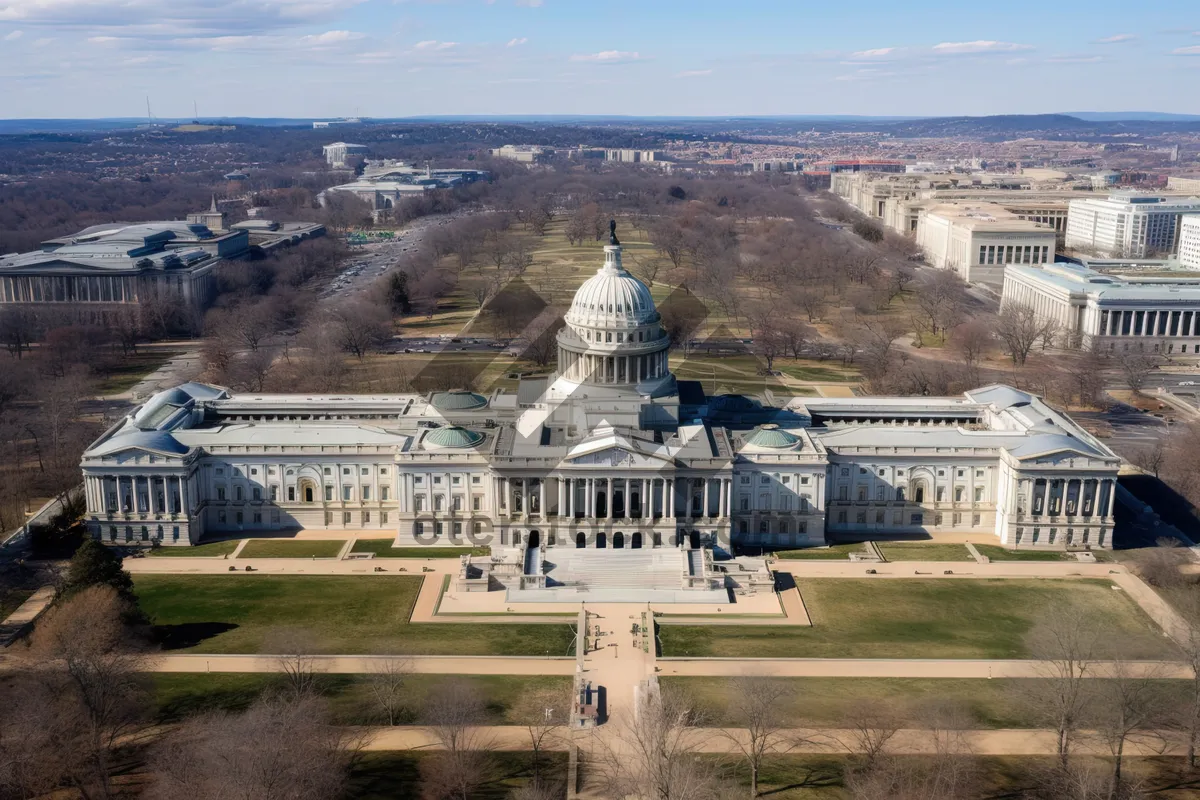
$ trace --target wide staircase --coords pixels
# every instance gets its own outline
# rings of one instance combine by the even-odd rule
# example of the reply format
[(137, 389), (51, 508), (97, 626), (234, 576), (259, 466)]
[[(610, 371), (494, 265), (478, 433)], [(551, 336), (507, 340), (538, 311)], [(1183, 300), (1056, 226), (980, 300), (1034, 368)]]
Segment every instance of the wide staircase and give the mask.
[(680, 551), (675, 549), (654, 550), (650, 549), (629, 550), (615, 549), (599, 550), (565, 549), (547, 551), (546, 560), (550, 568), (547, 573), (551, 585), (573, 586), (582, 589), (643, 589), (680, 588), (684, 563)]

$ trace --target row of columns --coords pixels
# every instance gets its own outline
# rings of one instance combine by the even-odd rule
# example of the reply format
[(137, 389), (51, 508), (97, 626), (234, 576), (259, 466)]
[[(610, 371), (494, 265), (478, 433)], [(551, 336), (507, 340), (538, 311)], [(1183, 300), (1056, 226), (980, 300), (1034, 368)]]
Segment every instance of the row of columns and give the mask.
[[(557, 481), (557, 516), (572, 518), (580, 514), (586, 518), (598, 518), (599, 497), (604, 496), (604, 519), (614, 519), (614, 498), (618, 489), (622, 490), (624, 499), (623, 518), (632, 518), (632, 497), (638, 495), (640, 518), (651, 518), (657, 513), (669, 518), (676, 517), (677, 480), (670, 478), (636, 477), (627, 478), (615, 477), (560, 477), (552, 479)], [(501, 498), (500, 513), (510, 516), (535, 514), (548, 517), (547, 484), (550, 479), (496, 477), (494, 485), (496, 496)], [(707, 478), (702, 479), (700, 517), (710, 517), (713, 500), (712, 493), (716, 492), (717, 517), (728, 518), (732, 510), (732, 478)], [(693, 478), (681, 478), (688, 490), (683, 516), (692, 516)]]
[(1144, 337), (1167, 336), (1196, 336), (1200, 327), (1200, 310), (1179, 310), (1135, 309), (1102, 309), (1099, 327), (1099, 335), (1110, 336), (1135, 336)]
[(89, 509), (102, 509), (106, 513), (151, 513), (155, 514), (182, 513), (190, 503), (185, 503), (186, 485), (179, 476), (150, 476), (86, 475), (85, 480), (85, 495)]
[(1021, 491), (1029, 500), (1028, 515), (1038, 517), (1044, 516), (1065, 517), (1112, 517), (1116, 491), (1116, 479), (1038, 479), (1030, 478), (1021, 480)]
[(631, 384), (664, 376), (669, 370), (667, 350), (643, 355), (614, 356), (586, 353), (580, 354), (561, 347), (559, 362), (559, 372), (569, 380), (597, 384)]

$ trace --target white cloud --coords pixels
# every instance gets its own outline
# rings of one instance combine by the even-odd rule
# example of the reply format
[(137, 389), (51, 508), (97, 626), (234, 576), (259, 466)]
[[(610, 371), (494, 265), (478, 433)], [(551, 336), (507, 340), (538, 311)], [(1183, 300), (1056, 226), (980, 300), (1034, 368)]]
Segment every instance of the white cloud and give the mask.
[(935, 45), (932, 49), (935, 54), (950, 55), (988, 53), (1009, 52), (1020, 51), (1033, 49), (1031, 45), (987, 40), (978, 40), (966, 42), (946, 42)]
[(1095, 43), (1104, 44), (1111, 44), (1129, 42), (1137, 40), (1138, 37), (1132, 34), (1119, 34), (1098, 39)]
[(41, 48), (49, 45), (56, 41), (56, 37), (46, 37), (35, 40), (31, 45), (36, 48)]
[(509, 48), (520, 46), (526, 44), (528, 40), (525, 36), (520, 38), (514, 38), (510, 40), (505, 46)]
[(589, 62), (605, 64), (620, 64), (636, 62), (645, 59), (637, 52), (631, 52), (611, 50), (590, 54), (576, 54), (571, 56), (570, 60), (578, 62)]
[(4, 41), (14, 41), (20, 38), (24, 33), (20, 30), (14, 30), (3, 37)]
[(447, 50), (456, 47), (458, 43), (454, 42), (441, 42), (434, 40), (426, 40), (417, 43), (413, 46), (417, 50), (427, 51), (434, 50)]
[(114, 29), (126, 37), (167, 38), (180, 36), (197, 37), (254, 34), (331, 20), (367, 0), (0, 0), (0, 21), (19, 21), (32, 25), (91, 31)]
[(858, 51), (851, 54), (852, 58), (878, 58), (887, 56), (893, 53), (896, 48), (890, 47), (880, 48)]
[(691, 70), (683, 71), (674, 75), (675, 78), (688, 78), (709, 76), (713, 74), (713, 69), (704, 69), (702, 70)]
[(1097, 55), (1056, 55), (1045, 59), (1051, 63), (1093, 63), (1105, 60), (1103, 56)]
[(1200, 46), (1188, 46), (1177, 48), (1171, 51), (1171, 55), (1200, 55)]
[(365, 34), (343, 30), (333, 30), (321, 34), (301, 36), (298, 41), (301, 46), (322, 47), (360, 40), (365, 38)]

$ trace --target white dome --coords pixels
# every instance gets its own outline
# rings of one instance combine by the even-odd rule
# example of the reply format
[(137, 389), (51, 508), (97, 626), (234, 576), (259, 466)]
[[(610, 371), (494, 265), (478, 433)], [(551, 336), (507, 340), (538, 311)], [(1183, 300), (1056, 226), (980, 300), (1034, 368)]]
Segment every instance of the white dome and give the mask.
[(571, 306), (564, 319), (570, 324), (598, 328), (639, 326), (656, 322), (659, 318), (651, 293), (647, 286), (621, 266), (620, 246), (605, 246), (606, 262), (596, 275), (584, 282), (575, 295)]

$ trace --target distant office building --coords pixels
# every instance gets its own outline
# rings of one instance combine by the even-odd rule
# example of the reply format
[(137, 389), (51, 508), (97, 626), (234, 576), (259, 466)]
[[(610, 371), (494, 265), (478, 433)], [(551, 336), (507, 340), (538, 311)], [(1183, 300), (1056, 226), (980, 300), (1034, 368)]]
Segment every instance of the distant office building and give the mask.
[(1154, 275), (1142, 276), (1105, 274), (1081, 265), (1058, 263), (1042, 266), (1011, 266), (1005, 272), (1001, 310), (1016, 304), (1033, 308), (1039, 318), (1055, 320), (1065, 333), (1062, 343), (1073, 346), (1096, 346), (1104, 350), (1119, 352), (1133, 351), (1200, 355), (1200, 279), (1183, 275)]
[(955, 270), (963, 280), (970, 282), (981, 281), (1000, 285), (1006, 266), (1012, 264), (1041, 264), (1053, 261), (1057, 236), (1052, 228), (1019, 218), (995, 204), (959, 204), (941, 204), (928, 209), (921, 215), (917, 230), (917, 241), (924, 251), (927, 262), (936, 268)]
[(1192, 270), (1200, 270), (1200, 214), (1186, 215), (1182, 218), (1178, 253), (1180, 266), (1185, 269)]
[(488, 178), (489, 174), (485, 171), (469, 169), (434, 169), (428, 166), (424, 169), (398, 161), (367, 162), (361, 178), (354, 182), (328, 188), (317, 196), (319, 201), (324, 206), (330, 193), (351, 194), (368, 203), (374, 211), (385, 211), (391, 209), (404, 198), (418, 196), (432, 190), (452, 188)]
[(811, 167), (816, 170), (823, 170), (832, 174), (866, 172), (893, 173), (905, 173), (907, 169), (906, 163), (902, 161), (874, 159), (845, 159), (832, 161), (818, 162)]
[(1169, 191), (1187, 194), (1195, 194), (1200, 195), (1200, 175), (1182, 175), (1180, 176), (1169, 176), (1167, 179), (1167, 190)]
[(605, 160), (626, 163), (638, 163), (659, 161), (665, 159), (665, 153), (660, 151), (632, 149), (605, 149)]
[(342, 142), (338, 142), (323, 146), (323, 154), (329, 166), (334, 169), (355, 168), (362, 164), (369, 152), (369, 148), (365, 145)]
[(183, 323), (194, 324), (216, 294), (216, 268), (223, 262), (265, 252), (325, 233), (321, 224), (260, 222), (226, 225), (226, 215), (217, 209), (215, 198), (209, 209), (188, 214), (186, 220), (103, 224), (90, 227), (75, 234), (43, 241), (38, 251), (0, 256), (0, 306), (26, 306), (39, 313), (86, 324), (108, 325), (121, 313), (146, 310), (152, 303), (168, 303), (176, 308)]
[(1172, 198), (1128, 192), (1116, 192), (1103, 199), (1079, 199), (1071, 201), (1066, 236), (1066, 247), (1116, 257), (1145, 258), (1176, 252), (1181, 216), (1200, 213), (1200, 198)]
[(542, 163), (549, 160), (552, 156), (554, 151), (549, 148), (532, 145), (506, 145), (489, 150), (489, 154), (495, 158), (510, 160), (522, 163)]
[(315, 121), (312, 124), (314, 129), (322, 129), (334, 126), (349, 125), (357, 125), (362, 124), (362, 120), (357, 117), (350, 117), (337, 120)]
[(771, 158), (769, 159), (756, 159), (751, 162), (753, 172), (797, 172), (803, 170), (803, 165), (799, 160), (780, 158)]
[(1101, 191), (1109, 189), (1117, 185), (1120, 181), (1122, 173), (1110, 170), (1091, 174), (1087, 176), (1092, 189), (1097, 191)]

